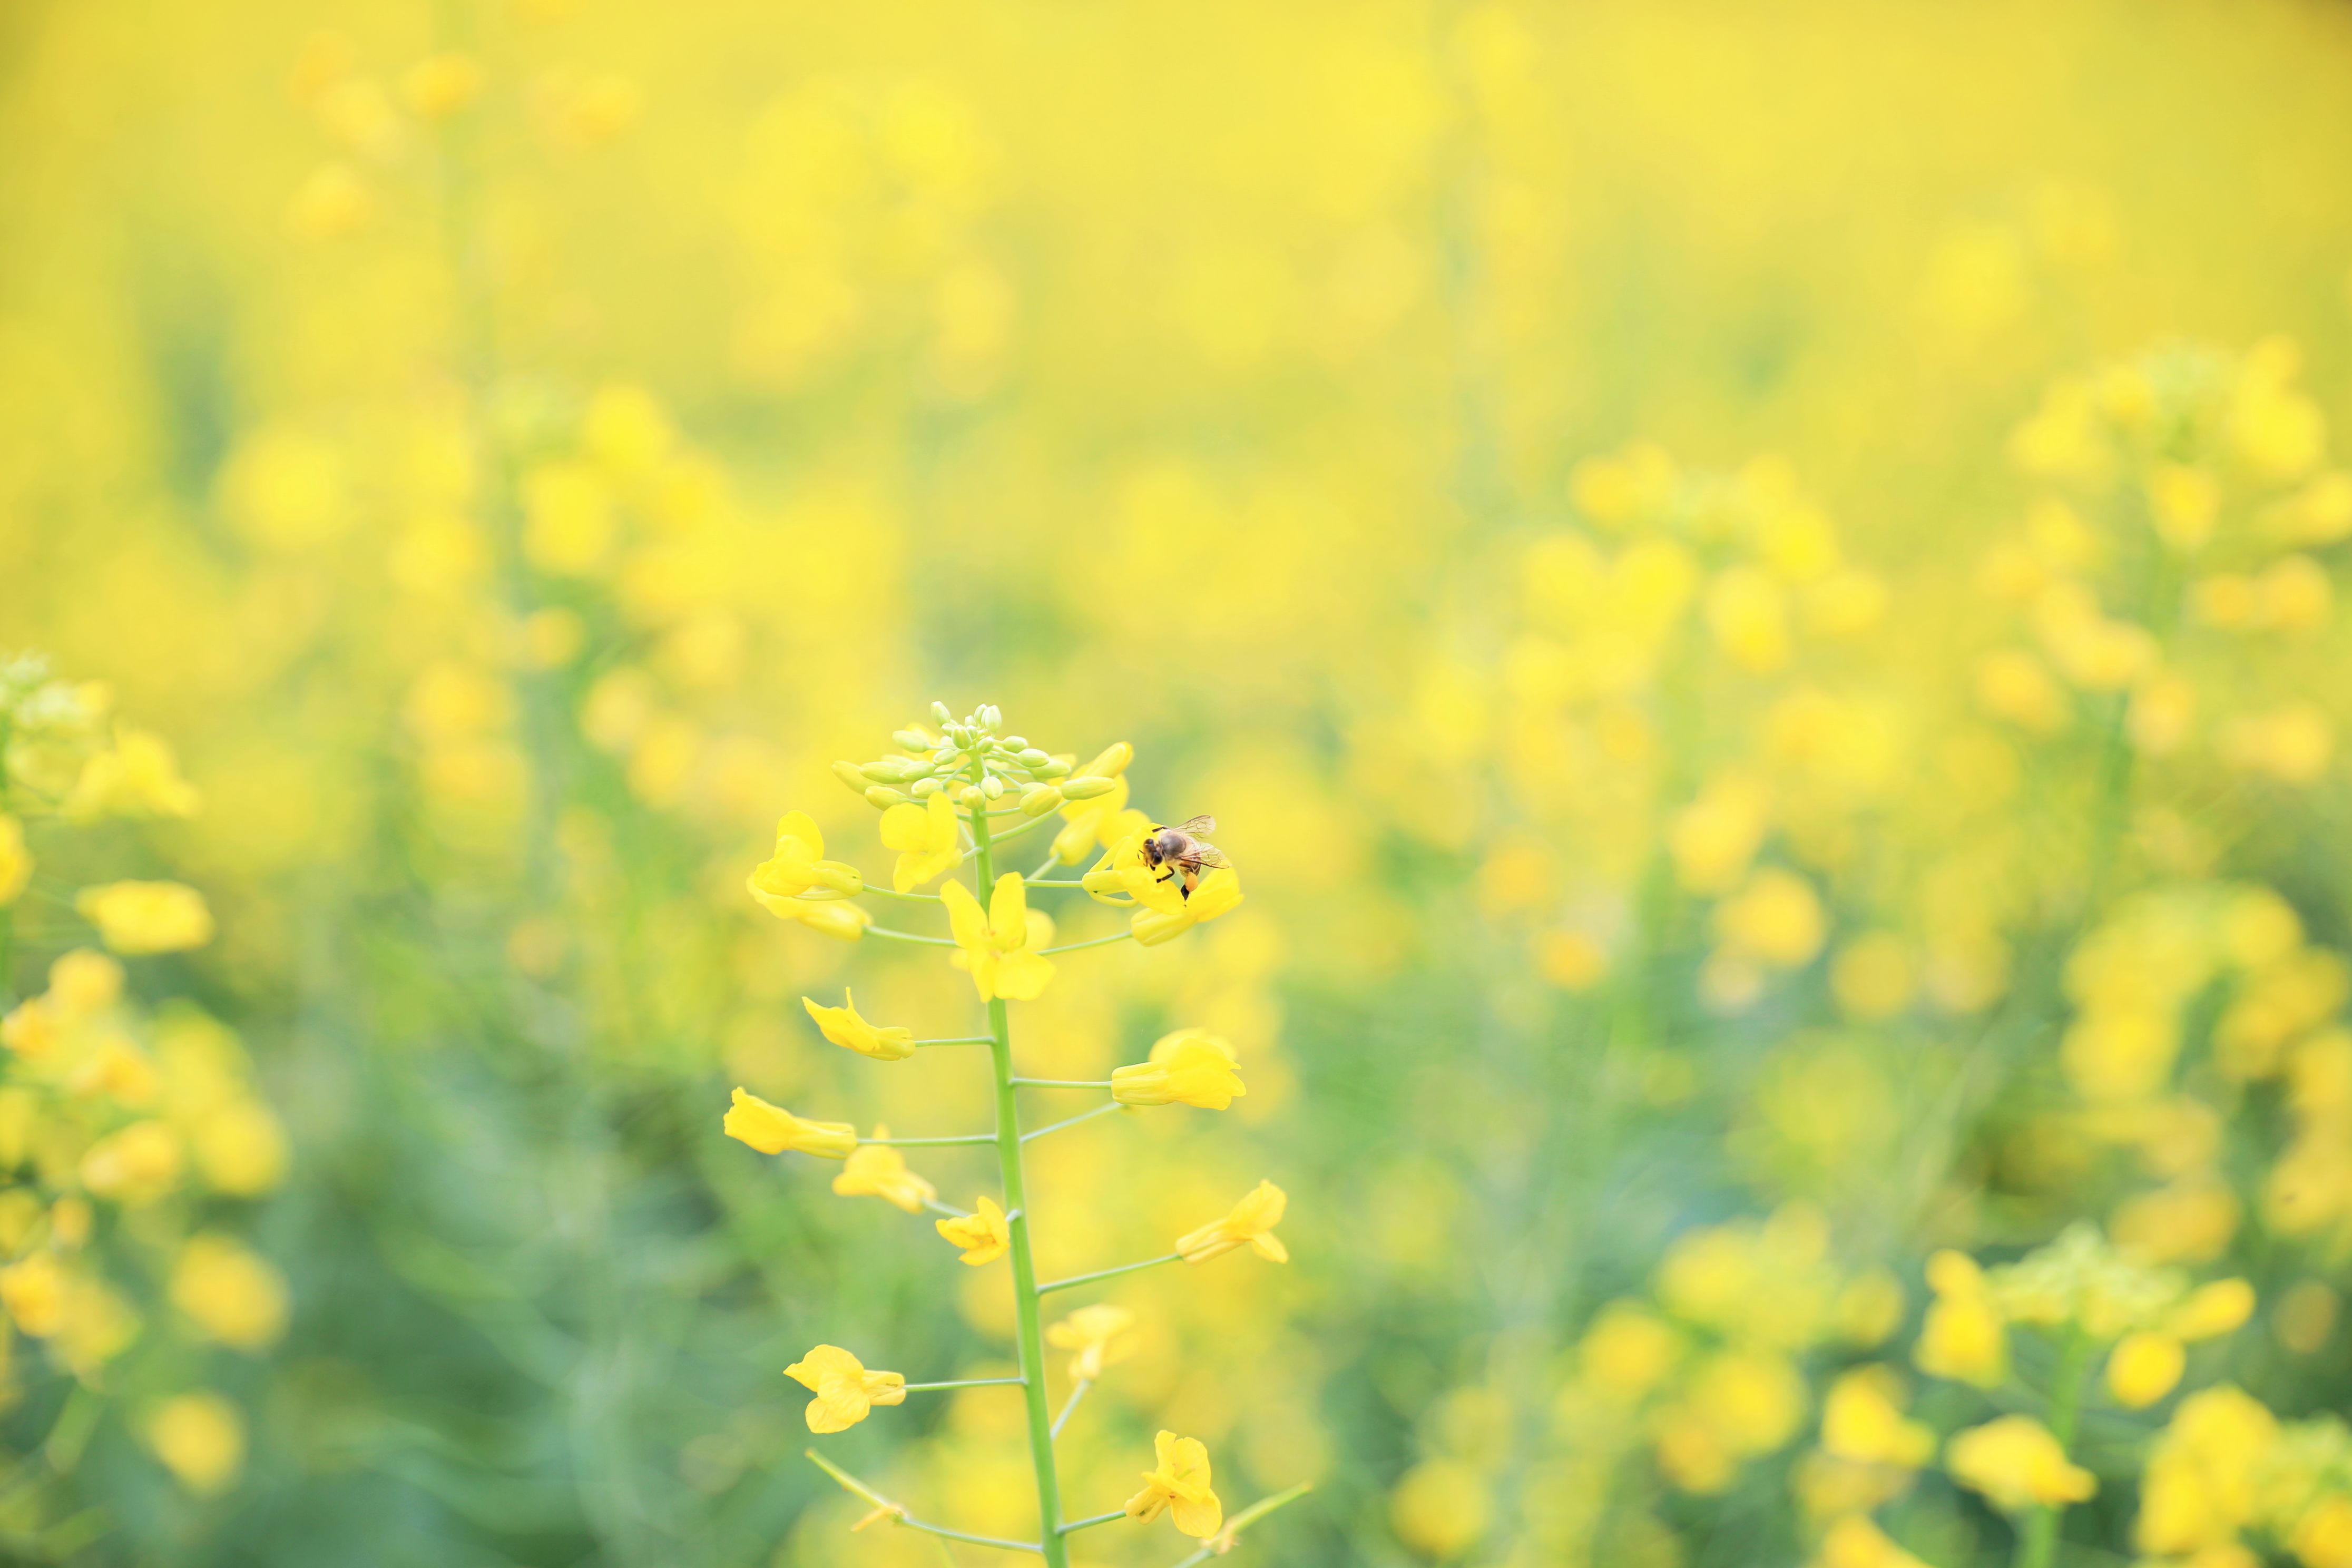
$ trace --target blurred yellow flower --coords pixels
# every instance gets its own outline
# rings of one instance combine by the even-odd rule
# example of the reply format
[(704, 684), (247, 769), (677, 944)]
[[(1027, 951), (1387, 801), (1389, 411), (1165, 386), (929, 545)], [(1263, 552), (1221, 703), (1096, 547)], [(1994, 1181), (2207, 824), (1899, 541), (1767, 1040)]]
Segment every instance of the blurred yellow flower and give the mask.
[(174, 754), (165, 741), (149, 732), (126, 728), (117, 730), (112, 748), (89, 756), (62, 809), (68, 817), (83, 821), (107, 816), (185, 818), (199, 810), (202, 797), (179, 773)]
[(1821, 1437), (1822, 1449), (1834, 1457), (1863, 1463), (1916, 1468), (1933, 1458), (1937, 1438), (1928, 1427), (1903, 1417), (1901, 1383), (1890, 1368), (1874, 1365), (1844, 1373), (1833, 1383), (1825, 1400)]
[(919, 1213), (938, 1195), (932, 1184), (909, 1170), (897, 1149), (878, 1142), (889, 1138), (887, 1125), (877, 1124), (873, 1136), (877, 1142), (862, 1143), (848, 1154), (844, 1169), (832, 1180), (832, 1191), (840, 1195), (876, 1195), (910, 1214)]
[(1913, 1356), (1918, 1367), (1930, 1374), (1990, 1388), (2007, 1375), (2008, 1352), (2005, 1324), (1981, 1269), (1966, 1255), (1946, 1249), (1930, 1258), (1926, 1277), (1936, 1296), (1927, 1311)]
[(1262, 1180), (1227, 1215), (1179, 1237), (1172, 1248), (1189, 1263), (1202, 1263), (1247, 1244), (1268, 1261), (1287, 1262), (1288, 1251), (1272, 1230), (1282, 1220), (1286, 1207), (1286, 1194), (1269, 1181)]
[(1834, 1521), (1825, 1532), (1816, 1562), (1817, 1568), (1929, 1568), (1926, 1563), (1898, 1546), (1864, 1514), (1850, 1514)]
[(21, 822), (14, 816), (0, 812), (0, 908), (12, 904), (28, 884), (34, 862), (27, 849)]
[(1181, 1437), (1163, 1429), (1155, 1437), (1156, 1468), (1142, 1474), (1146, 1485), (1128, 1500), (1124, 1510), (1130, 1518), (1148, 1523), (1165, 1510), (1171, 1511), (1174, 1523), (1181, 1531), (1200, 1540), (1214, 1535), (1223, 1522), (1223, 1507), (1212, 1487), (1212, 1470), (1204, 1445), (1197, 1439)]
[(47, 1251), (37, 1251), (18, 1261), (0, 1268), (0, 1308), (4, 1308), (18, 1331), (34, 1338), (46, 1338), (55, 1334), (63, 1324), (69, 1281), (54, 1255)]
[(242, 1472), (246, 1445), (244, 1423), (234, 1406), (215, 1394), (197, 1392), (178, 1395), (163, 1403), (148, 1416), (144, 1432), (149, 1446), (179, 1483), (192, 1493), (205, 1497), (227, 1489)]
[(1234, 1052), (1222, 1037), (1196, 1028), (1172, 1032), (1155, 1043), (1146, 1062), (1118, 1067), (1111, 1075), (1111, 1096), (1119, 1105), (1155, 1106), (1177, 1103), (1221, 1110), (1247, 1091), (1236, 1069)]
[(940, 1236), (962, 1250), (959, 1260), (969, 1266), (982, 1267), (1003, 1256), (1010, 1247), (1010, 1227), (1002, 1208), (992, 1200), (982, 1194), (975, 1199), (974, 1211), (970, 1216), (941, 1218), (934, 1223)]
[(1237, 872), (1228, 866), (1208, 871), (1177, 911), (1171, 913), (1150, 906), (1138, 911), (1130, 922), (1137, 942), (1147, 947), (1161, 944), (1201, 924), (1219, 918), (1244, 901)]
[(1947, 1467), (1958, 1482), (1983, 1494), (1997, 1507), (2013, 1512), (2035, 1506), (2058, 1505), (2085, 1500), (2096, 1492), (2096, 1480), (2088, 1471), (2071, 1464), (2057, 1439), (2039, 1422), (2024, 1415), (2011, 1415), (1955, 1434), (1947, 1447)]
[(1580, 1376), (1584, 1382), (1619, 1400), (1630, 1403), (1653, 1389), (1665, 1378), (1682, 1354), (1682, 1338), (1671, 1326), (1654, 1314), (1630, 1302), (1616, 1302), (1603, 1310), (1586, 1331), (1578, 1352)]
[(1758, 871), (1742, 890), (1716, 907), (1715, 921), (1718, 933), (1731, 951), (1779, 968), (1801, 968), (1819, 953), (1826, 934), (1826, 915), (1809, 880), (1776, 867)]
[(1402, 1477), (1390, 1499), (1389, 1519), (1399, 1538), (1418, 1552), (1445, 1562), (1465, 1554), (1488, 1532), (1493, 1509), (1489, 1481), (1475, 1466), (1456, 1458), (1439, 1457), (1420, 1461)]
[(483, 68), (472, 57), (454, 51), (433, 55), (412, 65), (401, 77), (402, 94), (412, 112), (421, 120), (435, 121), (448, 119), (474, 103), (483, 87)]
[(724, 1115), (722, 1123), (724, 1133), (768, 1155), (795, 1151), (824, 1158), (845, 1159), (859, 1144), (852, 1123), (806, 1121), (738, 1087), (732, 1092), (732, 1106)]
[(905, 1377), (898, 1373), (868, 1371), (856, 1355), (838, 1346), (819, 1343), (784, 1372), (817, 1395), (805, 1407), (806, 1425), (813, 1433), (828, 1434), (842, 1431), (866, 1418), (873, 1405), (896, 1405), (905, 1402)]
[(2180, 1341), (2171, 1335), (2147, 1331), (2126, 1335), (2110, 1354), (2105, 1378), (2112, 1395), (2126, 1408), (2141, 1409), (2165, 1397), (2179, 1383), (2186, 1367), (2186, 1352)]
[(139, 955), (184, 951), (204, 945), (214, 936), (214, 921), (203, 897), (194, 889), (174, 882), (129, 880), (84, 889), (76, 898), (76, 910), (97, 927), (105, 944), (118, 952)]
[(950, 962), (971, 973), (979, 999), (1034, 1000), (1053, 978), (1054, 966), (1033, 950), (1050, 943), (1053, 927), (1049, 917), (1027, 908), (1024, 878), (1017, 872), (1007, 872), (997, 879), (985, 917), (975, 897), (958, 881), (943, 885), (941, 895), (959, 951)]
[(209, 1339), (241, 1349), (257, 1349), (273, 1342), (283, 1333), (287, 1317), (286, 1286), (280, 1273), (240, 1242), (220, 1234), (204, 1234), (189, 1238), (173, 1266), (170, 1282), (171, 1300)]
[(921, 804), (909, 803), (893, 805), (883, 812), (878, 828), (885, 847), (899, 851), (893, 871), (893, 885), (898, 891), (908, 891), (928, 883), (960, 862), (959, 816), (943, 791)]
[(1119, 1342), (1135, 1323), (1134, 1314), (1127, 1308), (1103, 1302), (1077, 1309), (1066, 1319), (1045, 1329), (1045, 1342), (1074, 1352), (1068, 1364), (1068, 1374), (1073, 1382), (1099, 1380), (1107, 1367), (1127, 1358), (1132, 1348)]
[(803, 996), (803, 1007), (827, 1041), (877, 1060), (902, 1060), (916, 1054), (911, 1029), (904, 1026), (877, 1026), (864, 1019), (855, 1009), (854, 994), (845, 988), (844, 1007), (823, 1006)]
[(179, 1136), (163, 1121), (147, 1121), (128, 1125), (93, 1143), (83, 1154), (78, 1170), (81, 1182), (92, 1194), (135, 1207), (154, 1201), (172, 1189), (182, 1172), (184, 1149)]
[(2185, 1397), (2154, 1446), (2141, 1481), (2139, 1511), (2133, 1534), (2141, 1551), (2158, 1556), (2182, 1556), (2234, 1545), (2240, 1530), (2256, 1519), (2264, 1469), (2281, 1436), (2278, 1421), (2262, 1405), (2236, 1388), (2223, 1384)]

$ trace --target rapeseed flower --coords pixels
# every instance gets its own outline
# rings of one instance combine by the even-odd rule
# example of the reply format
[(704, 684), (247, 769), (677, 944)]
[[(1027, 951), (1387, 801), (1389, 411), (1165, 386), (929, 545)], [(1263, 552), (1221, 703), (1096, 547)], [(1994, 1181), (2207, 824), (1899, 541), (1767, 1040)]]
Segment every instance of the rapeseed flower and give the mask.
[(96, 1142), (84, 1152), (78, 1170), (81, 1183), (93, 1194), (133, 1207), (159, 1199), (175, 1184), (183, 1168), (184, 1148), (178, 1134), (162, 1121), (134, 1122)]
[(1139, 904), (1164, 916), (1181, 914), (1188, 901), (1180, 877), (1172, 867), (1153, 868), (1145, 857), (1144, 847), (1158, 827), (1145, 818), (1109, 847), (1098, 861), (1081, 879), (1084, 888), (1097, 901), (1122, 906)]
[(1010, 1227), (1003, 1209), (992, 1200), (983, 1195), (975, 1199), (974, 1212), (971, 1215), (945, 1218), (934, 1222), (937, 1231), (944, 1239), (962, 1249), (959, 1261), (975, 1267), (986, 1265), (1003, 1256), (1010, 1247)]
[(1839, 1518), (1825, 1531), (1817, 1561), (1818, 1568), (1930, 1568), (1925, 1562), (1897, 1545), (1865, 1515), (1856, 1513)]
[(118, 952), (138, 955), (180, 952), (202, 946), (211, 940), (215, 927), (204, 898), (194, 889), (175, 882), (127, 880), (84, 889), (76, 898), (76, 910), (96, 926), (107, 946)]
[(1129, 1517), (1147, 1523), (1169, 1510), (1178, 1529), (1185, 1534), (1202, 1540), (1216, 1533), (1223, 1520), (1222, 1505), (1212, 1487), (1212, 1469), (1204, 1445), (1197, 1439), (1181, 1437), (1163, 1429), (1155, 1437), (1156, 1468), (1142, 1474), (1146, 1485), (1128, 1500), (1124, 1510)]
[(1263, 1180), (1224, 1216), (1178, 1238), (1173, 1248), (1188, 1263), (1203, 1263), (1246, 1244), (1269, 1261), (1287, 1262), (1289, 1254), (1281, 1240), (1272, 1233), (1286, 1210), (1286, 1193), (1267, 1180)]
[(1129, 811), (1129, 784), (1124, 773), (1135, 754), (1129, 742), (1117, 742), (1068, 776), (1072, 780), (1086, 778), (1109, 779), (1111, 787), (1098, 795), (1067, 800), (1060, 808), (1066, 825), (1056, 832), (1052, 847), (1054, 857), (1063, 865), (1076, 865), (1098, 843), (1108, 847), (1121, 841), (1144, 823), (1140, 813)]
[(90, 755), (61, 808), (68, 818), (84, 822), (103, 816), (187, 818), (202, 806), (199, 793), (180, 775), (173, 750), (159, 737), (141, 730), (119, 729), (112, 748)]
[(1044, 1333), (1046, 1343), (1073, 1352), (1067, 1373), (1073, 1382), (1099, 1380), (1108, 1366), (1126, 1358), (1131, 1348), (1118, 1342), (1135, 1322), (1133, 1311), (1115, 1304), (1098, 1303), (1077, 1309), (1066, 1319), (1045, 1328)]
[(883, 812), (878, 828), (885, 847), (899, 851), (893, 871), (893, 887), (903, 892), (921, 887), (957, 864), (961, 858), (959, 836), (960, 816), (943, 791), (930, 795), (926, 803), (894, 805)]
[(855, 1009), (854, 995), (845, 989), (845, 1005), (837, 1007), (824, 1006), (803, 996), (803, 1007), (827, 1041), (877, 1060), (902, 1060), (916, 1054), (911, 1029), (902, 1026), (877, 1026), (864, 1019)]
[(857, 1148), (858, 1141), (852, 1123), (806, 1121), (738, 1087), (733, 1090), (731, 1106), (722, 1119), (724, 1133), (766, 1154), (777, 1154), (790, 1151), (832, 1159), (845, 1159)]
[(840, 1195), (876, 1195), (910, 1214), (919, 1213), (937, 1196), (933, 1184), (911, 1172), (898, 1150), (880, 1142), (889, 1137), (887, 1126), (877, 1124), (873, 1134), (876, 1142), (862, 1143), (848, 1155), (843, 1171), (833, 1179), (832, 1191)]
[(1237, 1073), (1233, 1047), (1220, 1037), (1197, 1029), (1172, 1032), (1155, 1044), (1146, 1062), (1115, 1068), (1111, 1079), (1111, 1096), (1118, 1103), (1129, 1106), (1154, 1106), (1178, 1103), (1221, 1110), (1247, 1091)]
[(774, 854), (753, 870), (749, 879), (750, 890), (767, 907), (775, 910), (774, 900), (812, 897), (821, 899), (854, 896), (864, 889), (862, 876), (854, 866), (824, 858), (824, 839), (816, 823), (804, 812), (794, 810), (782, 815), (777, 825)]
[(1204, 873), (1188, 899), (1182, 900), (1181, 908), (1171, 912), (1153, 906), (1138, 910), (1130, 923), (1135, 941), (1146, 947), (1162, 944), (1200, 924), (1220, 918), (1243, 901), (1238, 875), (1231, 867), (1220, 867)]
[(1051, 942), (1053, 925), (1048, 916), (1027, 908), (1024, 879), (1015, 871), (998, 878), (985, 917), (973, 895), (959, 882), (946, 883), (941, 894), (959, 951), (950, 961), (971, 974), (980, 999), (1035, 1000), (1052, 979), (1055, 967), (1034, 950)]
[(821, 1434), (837, 1433), (865, 1419), (874, 1405), (898, 1405), (906, 1400), (905, 1379), (902, 1373), (867, 1370), (855, 1354), (835, 1345), (819, 1344), (784, 1371), (817, 1395), (805, 1407), (805, 1420), (811, 1432)]
[(2126, 1336), (2110, 1354), (2105, 1375), (2107, 1386), (2119, 1404), (2133, 1409), (2144, 1408), (2165, 1397), (2179, 1384), (2186, 1366), (2186, 1352), (2180, 1341), (2172, 1335), (2143, 1331)]
[(2085, 1500), (2096, 1492), (2096, 1481), (2091, 1473), (2071, 1463), (2056, 1437), (2038, 1421), (2024, 1415), (2008, 1415), (1954, 1435), (1947, 1447), (1947, 1467), (1958, 1482), (1983, 1494), (1999, 1508), (2014, 1512), (2036, 1506), (2055, 1506)]

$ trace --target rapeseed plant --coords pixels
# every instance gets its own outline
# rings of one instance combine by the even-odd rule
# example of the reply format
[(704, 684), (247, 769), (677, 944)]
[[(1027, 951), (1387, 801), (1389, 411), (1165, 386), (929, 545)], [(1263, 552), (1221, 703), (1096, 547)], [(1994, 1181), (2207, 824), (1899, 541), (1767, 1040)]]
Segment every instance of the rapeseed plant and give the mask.
[[(809, 1458), (874, 1509), (857, 1528), (878, 1518), (939, 1537), (1035, 1552), (1055, 1568), (1067, 1564), (1071, 1533), (1124, 1519), (1148, 1523), (1167, 1512), (1180, 1532), (1204, 1542), (1184, 1563), (1231, 1551), (1242, 1529), (1306, 1492), (1297, 1485), (1227, 1519), (1203, 1442), (1161, 1429), (1143, 1486), (1118, 1510), (1074, 1518), (1064, 1501), (1055, 1444), (1087, 1391), (1106, 1374), (1132, 1313), (1098, 1302), (1046, 1327), (1044, 1297), (1167, 1263), (1202, 1264), (1244, 1247), (1277, 1264), (1290, 1257), (1276, 1232), (1288, 1202), (1281, 1188), (1263, 1180), (1227, 1214), (1178, 1237), (1167, 1255), (1041, 1283), (1034, 1260), (1024, 1145), (1111, 1110), (1178, 1103), (1220, 1110), (1245, 1092), (1232, 1046), (1202, 1029), (1178, 1030), (1155, 1044), (1150, 1058), (1096, 1081), (1023, 1076), (1015, 1061), (1008, 1001), (1035, 1001), (1058, 976), (1052, 956), (1129, 940), (1154, 947), (1230, 911), (1242, 901), (1239, 875), (1214, 847), (1126, 808), (1131, 746), (1117, 744), (1085, 765), (1006, 733), (992, 704), (958, 721), (934, 703), (935, 726), (897, 731), (897, 751), (873, 762), (835, 763), (838, 777), (880, 812), (881, 841), (899, 854), (887, 889), (827, 853), (823, 833), (804, 812), (789, 812), (779, 821), (774, 854), (750, 874), (748, 891), (770, 913), (847, 942), (879, 940), (946, 949), (984, 1007), (987, 1034), (918, 1040), (908, 1028), (870, 1024), (846, 994), (840, 1009), (802, 1000), (825, 1039), (879, 1062), (907, 1061), (929, 1047), (986, 1046), (993, 1077), (993, 1131), (895, 1139), (884, 1126), (862, 1139), (852, 1123), (808, 1121), (737, 1089), (722, 1131), (763, 1153), (796, 1152), (844, 1162), (835, 1193), (880, 1195), (910, 1214), (937, 1209), (936, 1231), (975, 1269), (1009, 1258), (1018, 1376), (909, 1383), (901, 1372), (869, 1371), (851, 1350), (820, 1343), (785, 1372), (814, 1393), (804, 1417), (812, 1433), (837, 1433), (915, 1394), (1008, 1384), (1021, 1390), (1040, 1538), (1014, 1542), (921, 1519), (810, 1450)], [(994, 1148), (1003, 1200), (980, 1194), (968, 1212), (940, 1203), (931, 1184), (909, 1172), (898, 1149), (963, 1144)], [(1083, 889), (1098, 902), (1133, 911), (1128, 929), (1107, 937), (1056, 944), (1055, 921), (1027, 901), (1031, 889)], [(940, 906), (951, 934), (938, 937), (881, 925), (846, 900), (868, 894)], [(1096, 1110), (1024, 1131), (1018, 1091), (1026, 1087), (1108, 1091)], [(996, 869), (1010, 842), (1056, 819), (1062, 824), (1036, 873)], [(1045, 1345), (1073, 1351), (1070, 1395), (1056, 1415), (1048, 1404)], [(1100, 848), (1095, 867), (1079, 879), (1047, 875)], [(986, 906), (959, 879), (919, 890), (969, 863)]]

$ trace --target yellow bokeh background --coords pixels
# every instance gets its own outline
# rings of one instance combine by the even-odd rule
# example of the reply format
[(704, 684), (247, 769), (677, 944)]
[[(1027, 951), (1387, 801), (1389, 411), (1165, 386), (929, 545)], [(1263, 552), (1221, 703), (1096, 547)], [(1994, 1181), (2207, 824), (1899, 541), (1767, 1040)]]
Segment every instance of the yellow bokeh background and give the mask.
[[(2345, 1033), (2347, 638), (2332, 605), (2352, 526), (2352, 13), (2324, 0), (1910, 4), (627, 5), (599, 0), (19, 1), (0, 30), (0, 658), (38, 649), (58, 679), (0, 665), (1, 1310), (0, 1555), (71, 1563), (917, 1563), (939, 1557), (809, 1468), (793, 1360), (824, 1340), (920, 1381), (1012, 1367), (1003, 1270), (960, 1268), (929, 1228), (719, 1135), (729, 1089), (910, 1135), (977, 1124), (985, 1084), (954, 1052), (877, 1066), (822, 1043), (802, 995), (938, 1035), (970, 1032), (969, 982), (932, 955), (775, 921), (743, 889), (788, 809), (880, 880), (874, 811), (835, 779), (942, 699), (1078, 761), (1129, 740), (1135, 805), (1160, 821), (1213, 812), (1248, 901), (1166, 946), (1076, 954), (1016, 1026), (1025, 1071), (1091, 1079), (1188, 1025), (1231, 1038), (1250, 1091), (1230, 1110), (1123, 1114), (1034, 1146), (1041, 1270), (1078, 1273), (1161, 1245), (1271, 1176), (1291, 1193), (1286, 1268), (1247, 1256), (1116, 1283), (1137, 1334), (1064, 1447), (1073, 1512), (1119, 1505), (1166, 1426), (1207, 1441), (1227, 1508), (1310, 1480), (1237, 1548), (1274, 1563), (2352, 1564), (2352, 1036)], [(1036, 1527), (1018, 1405), (989, 1388), (877, 1413), (824, 1451), (929, 1517), (995, 1536)], [(1172, 1563), (1193, 1548), (1161, 1522), (1078, 1536), (1081, 1563)], [(991, 1180), (981, 1154), (939, 1149), (912, 1162), (959, 1205)], [(1117, 929), (1085, 902), (1051, 906), (1066, 941)]]

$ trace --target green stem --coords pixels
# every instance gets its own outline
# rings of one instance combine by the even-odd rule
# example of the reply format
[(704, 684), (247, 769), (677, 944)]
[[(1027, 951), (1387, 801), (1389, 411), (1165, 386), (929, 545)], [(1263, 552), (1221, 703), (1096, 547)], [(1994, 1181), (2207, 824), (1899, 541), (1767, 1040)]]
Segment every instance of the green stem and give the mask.
[(1133, 932), (1129, 929), (1111, 935), (1084, 942), (1064, 944), (1038, 951), (1040, 956), (1066, 952), (1132, 939)]
[[(1048, 1568), (1067, 1568), (1068, 1556), (1060, 1527), (1062, 1514), (1046, 1389), (1040, 1306), (1024, 1177), (1018, 1099), (1014, 1084), (1008, 1010), (1004, 999), (996, 996), (988, 1002), (997, 1116), (996, 1138), (1005, 1206), (1013, 1213), (1008, 1225), (1015, 1300), (1019, 1363), (1024, 1379), (1027, 1424), (1038, 1498), (1042, 1554)], [(983, 888), (993, 882), (993, 844), (984, 809), (969, 814), (979, 881)]]
[(989, 1036), (921, 1039), (909, 1042), (916, 1047), (926, 1047), (992, 1044), (993, 1037)]
[(985, 1386), (1023, 1384), (1026, 1380), (1018, 1376), (904, 1384), (903, 1388), (908, 1392), (930, 1391)]
[(1124, 1510), (1108, 1511), (1108, 1512), (1068, 1522), (1059, 1527), (1060, 1533), (1066, 1535), (1071, 1532), (1128, 1517)]
[(958, 945), (951, 938), (932, 937), (875, 926), (865, 927), (866, 935), (921, 944), (951, 947)]
[[(2061, 1348), (2053, 1379), (2049, 1413), (2049, 1428), (2063, 1452), (2070, 1447), (2074, 1434), (2086, 1371), (2095, 1346), (2079, 1325), (2071, 1329)], [(2051, 1568), (2055, 1557), (2064, 1510), (2062, 1504), (2044, 1504), (2029, 1514), (2020, 1532), (2014, 1560), (2015, 1568)]]
[(1110, 1088), (1113, 1081), (1109, 1079), (1095, 1080), (1072, 1080), (1016, 1077), (1012, 1081), (1018, 1087), (1085, 1088)]
[(1115, 1100), (1062, 1121), (1023, 1133), (1021, 1140), (1024, 1142), (1123, 1108)]
[(998, 1142), (996, 1134), (984, 1134), (907, 1138), (863, 1138), (856, 1141), (863, 1145), (914, 1147), (971, 1145)]
[(861, 889), (863, 893), (898, 899), (907, 900), (937, 903), (943, 901), (940, 895), (919, 892), (903, 891), (872, 883), (865, 883)]
[(1181, 1253), (1173, 1252), (1164, 1256), (1050, 1282), (1036, 1288), (1038, 1294), (1042, 1295), (1142, 1269), (1181, 1260)]

